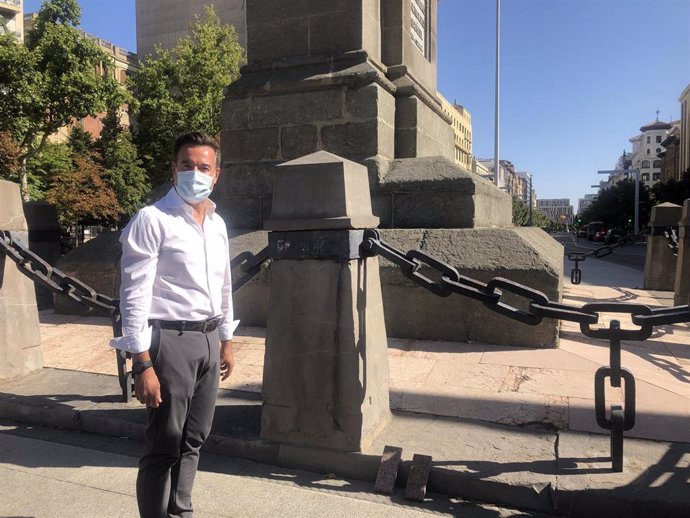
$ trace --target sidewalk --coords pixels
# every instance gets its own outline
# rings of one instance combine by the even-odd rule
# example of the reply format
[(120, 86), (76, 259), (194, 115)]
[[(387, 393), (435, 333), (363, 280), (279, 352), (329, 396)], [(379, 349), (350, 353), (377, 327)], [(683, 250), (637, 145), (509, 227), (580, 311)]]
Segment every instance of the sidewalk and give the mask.
[[(625, 471), (621, 474), (610, 473), (608, 436), (594, 423), (593, 374), (599, 366), (608, 364), (608, 343), (584, 338), (576, 324), (563, 323), (559, 349), (539, 350), (478, 344), (389, 339), (391, 406), (396, 412), (391, 423), (370, 450), (359, 454), (344, 454), (269, 443), (259, 439), (260, 399), (264, 336), (263, 329), (240, 328), (237, 338), (236, 366), (232, 377), (222, 385), (214, 429), (208, 450), (262, 462), (335, 473), (363, 480), (373, 480), (384, 444), (403, 446), (403, 478), (413, 453), (431, 454), (435, 461), (429, 488), (434, 491), (545, 512), (569, 513), (575, 516), (687, 516), (690, 502), (687, 479), (690, 474), (690, 369), (690, 328), (680, 325), (659, 327), (648, 342), (623, 342), (622, 365), (632, 371), (637, 381), (637, 424), (627, 433), (625, 444)], [(106, 344), (111, 333), (107, 319), (41, 314), (45, 370), (0, 386), (0, 413), (2, 417), (117, 436), (142, 437), (145, 415), (138, 403), (120, 404), (114, 353)], [(569, 283), (570, 264), (565, 263), (564, 302), (577, 305), (601, 300), (671, 306), (672, 294), (625, 287), (635, 273), (592, 258), (582, 265), (583, 284), (575, 287)], [(606, 320), (619, 317), (623, 327), (632, 325), (626, 315), (606, 315)], [(606, 394), (608, 404), (621, 399), (619, 391)], [(586, 284), (605, 281), (615, 286)], [(506, 319), (506, 325), (520, 325)]]

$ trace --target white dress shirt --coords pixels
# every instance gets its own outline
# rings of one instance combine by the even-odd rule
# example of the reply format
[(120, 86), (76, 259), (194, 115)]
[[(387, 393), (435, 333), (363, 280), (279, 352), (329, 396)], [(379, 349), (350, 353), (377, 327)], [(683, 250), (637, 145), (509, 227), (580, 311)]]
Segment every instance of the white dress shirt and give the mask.
[(176, 321), (199, 321), (218, 316), (225, 317), (219, 328), (220, 340), (230, 340), (239, 321), (233, 321), (232, 289), (227, 231), (224, 221), (215, 211), (215, 205), (208, 200), (203, 227), (194, 219), (192, 209), (172, 188), (164, 198), (138, 212), (123, 231), (120, 240), (122, 244), (120, 300), (123, 337), (111, 339), (111, 346), (134, 353), (149, 350), (152, 330), (148, 323), (149, 319)]

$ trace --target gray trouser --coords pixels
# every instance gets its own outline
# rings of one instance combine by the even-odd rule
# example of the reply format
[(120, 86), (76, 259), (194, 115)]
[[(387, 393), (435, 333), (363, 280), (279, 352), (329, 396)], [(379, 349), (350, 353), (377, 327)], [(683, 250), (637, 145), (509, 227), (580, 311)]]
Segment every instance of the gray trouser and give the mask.
[(141, 518), (191, 517), (193, 513), (191, 494), (199, 458), (199, 450), (210, 433), (219, 381), (220, 345), (218, 331), (206, 334), (186, 331), (180, 335), (178, 331), (154, 329), (150, 352), (161, 387), (162, 404), (157, 408), (148, 408), (148, 422), (145, 455), (140, 459), (137, 481), (137, 498)]

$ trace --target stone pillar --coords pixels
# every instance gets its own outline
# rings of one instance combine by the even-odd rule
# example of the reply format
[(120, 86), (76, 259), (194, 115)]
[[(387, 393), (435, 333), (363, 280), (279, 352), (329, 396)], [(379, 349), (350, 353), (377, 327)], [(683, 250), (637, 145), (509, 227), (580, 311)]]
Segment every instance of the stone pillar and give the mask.
[(674, 287), (674, 305), (684, 305), (689, 303), (690, 293), (690, 199), (686, 199), (683, 205), (682, 216), (678, 224), (678, 232), (679, 246), (676, 267)]
[(663, 203), (653, 207), (650, 222), (650, 233), (648, 237), (644, 273), (644, 288), (650, 290), (670, 291), (674, 289), (676, 259), (664, 233), (670, 227), (677, 227), (682, 214), (682, 207), (672, 203)]
[[(42, 355), (40, 345), (39, 321), (33, 282), (19, 271), (13, 261), (0, 254), (0, 380), (24, 375), (34, 370), (42, 368)], [(27, 224), (23, 213), (19, 185), (0, 179), (0, 229), (11, 231), (14, 239), (28, 247), (29, 237)]]
[[(54, 267), (62, 255), (62, 247), (60, 241), (60, 227), (55, 206), (45, 202), (33, 201), (24, 203), (23, 208), (29, 231), (29, 239), (30, 249)], [(53, 292), (47, 288), (40, 285), (35, 286), (38, 309), (41, 310), (53, 308)]]
[(361, 258), (359, 251), (364, 229), (377, 227), (378, 219), (372, 215), (366, 167), (322, 151), (284, 164), (276, 169), (272, 219), (267, 222), (272, 259), (263, 388), (261, 437), (273, 441), (359, 452), (370, 443), (389, 418), (387, 343), (384, 322), (378, 258)]

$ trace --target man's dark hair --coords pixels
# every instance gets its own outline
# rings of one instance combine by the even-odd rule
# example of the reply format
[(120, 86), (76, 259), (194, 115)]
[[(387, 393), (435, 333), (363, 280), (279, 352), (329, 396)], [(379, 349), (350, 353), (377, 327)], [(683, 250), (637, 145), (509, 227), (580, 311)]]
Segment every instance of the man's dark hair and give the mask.
[(217, 158), (217, 165), (220, 165), (220, 151), (219, 146), (215, 139), (208, 135), (202, 132), (192, 132), (181, 135), (176, 140), (173, 149), (173, 160), (176, 161), (180, 150), (183, 147), (187, 145), (194, 146), (206, 146), (210, 147), (215, 151)]

